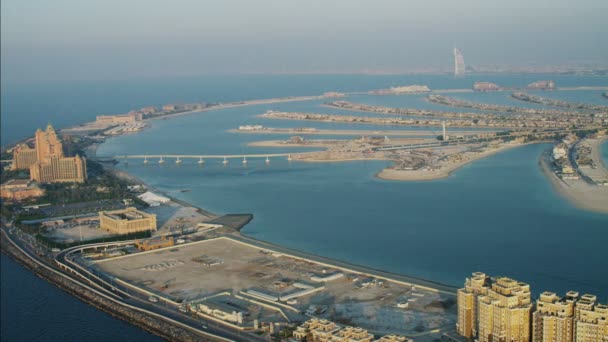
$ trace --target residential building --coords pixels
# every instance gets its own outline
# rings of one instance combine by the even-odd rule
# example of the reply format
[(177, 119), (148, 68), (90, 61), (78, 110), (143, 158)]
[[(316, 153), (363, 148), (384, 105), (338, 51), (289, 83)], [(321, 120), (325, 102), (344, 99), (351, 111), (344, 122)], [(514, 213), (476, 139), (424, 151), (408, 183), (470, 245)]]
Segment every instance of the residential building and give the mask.
[(575, 319), (574, 342), (608, 342), (608, 306), (597, 303), (597, 296), (586, 294), (580, 297), (575, 306)]
[(331, 340), (333, 342), (371, 342), (374, 338), (374, 336), (364, 329), (357, 327), (346, 327), (335, 333)]
[(531, 295), (529, 285), (506, 277), (501, 277), (492, 282), (491, 286), (486, 295), (479, 296), (478, 301), (478, 330), (477, 335), (479, 342), (517, 341), (522, 342), (528, 342), (531, 338), (531, 332), (530, 332), (532, 308)]
[(456, 327), (459, 334), (468, 338), (476, 336), (478, 328), (478, 315), (477, 302), (479, 296), (486, 295), (489, 289), (490, 279), (486, 274), (479, 272), (473, 273), (471, 278), (466, 278), (465, 283), (465, 287), (458, 290), (457, 294), (458, 312), (457, 323)]
[(358, 327), (353, 327), (347, 326), (343, 327), (335, 323), (325, 319), (312, 318), (300, 325), (292, 334), (295, 339), (300, 341), (305, 340), (315, 342), (403, 342), (412, 342), (414, 341), (403, 336), (393, 335), (386, 335), (374, 341), (374, 335), (370, 333), (365, 329)]
[[(562, 298), (552, 292), (543, 292), (537, 300), (535, 310), (531, 302), (529, 285), (506, 277), (491, 278), (477, 271), (472, 277), (466, 279), (464, 288), (458, 290), (458, 320), (456, 326), (457, 333), (466, 338), (480, 342), (608, 342), (608, 306), (597, 303), (597, 297), (589, 294), (579, 296), (577, 291), (570, 291)], [(444, 334), (445, 339), (454, 340), (454, 338)]]
[(533, 331), (532, 342), (573, 342), (574, 328), (574, 314), (575, 304), (578, 298), (578, 293), (570, 290), (565, 297), (561, 298), (552, 292), (543, 292), (537, 301), (536, 310), (533, 314)]
[(100, 224), (100, 228), (114, 234), (127, 234), (151, 230), (154, 231), (157, 229), (156, 215), (147, 213), (140, 211), (133, 207), (127, 207), (129, 208), (110, 211), (105, 211), (99, 212)]

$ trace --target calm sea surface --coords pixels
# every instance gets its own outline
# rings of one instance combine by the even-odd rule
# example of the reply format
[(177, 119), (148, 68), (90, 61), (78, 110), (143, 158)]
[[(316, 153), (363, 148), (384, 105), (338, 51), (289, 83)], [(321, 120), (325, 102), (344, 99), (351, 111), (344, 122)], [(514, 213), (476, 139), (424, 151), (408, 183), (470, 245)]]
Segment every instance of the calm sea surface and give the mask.
[[(598, 294), (605, 302), (608, 298), (608, 272), (604, 271), (608, 253), (608, 216), (576, 209), (556, 193), (538, 167), (538, 157), (550, 145), (538, 144), (513, 149), (463, 167), (446, 179), (427, 182), (396, 182), (379, 180), (373, 176), (389, 163), (382, 162), (316, 163), (292, 163), (276, 158), (267, 166), (260, 160), (251, 160), (245, 169), (237, 159), (226, 167), (209, 159), (203, 168), (189, 160), (178, 166), (169, 161), (160, 168), (153, 160), (147, 167), (136, 161), (120, 166), (162, 191), (217, 213), (254, 213), (255, 219), (243, 231), (247, 235), (300, 250), (363, 265), (459, 286), (472, 271), (507, 275), (532, 284), (535, 294), (545, 290), (563, 292), (571, 289)], [(443, 76), (381, 76), (215, 77), (202, 79), (24, 86), (2, 89), (2, 142), (14, 141), (32, 133), (35, 128), (50, 121), (59, 127), (87, 121), (97, 114), (122, 112), (141, 106), (174, 102), (206, 101), (210, 102), (298, 95), (312, 95), (334, 90), (341, 91), (367, 90), (402, 84), (427, 84), (432, 88), (468, 88), (474, 80), (489, 80), (504, 85), (523, 85), (549, 76), (508, 76), (500, 75), (454, 79)], [(268, 153), (297, 150), (247, 147), (247, 142), (269, 139), (282, 139), (288, 136), (235, 134), (226, 131), (244, 124), (261, 124), (274, 127), (291, 127), (396, 129), (369, 125), (345, 125), (259, 119), (256, 115), (272, 110), (350, 113), (320, 107), (320, 100), (225, 109), (153, 122), (151, 128), (139, 134), (110, 139), (97, 150), (102, 157), (123, 154), (221, 154)], [(55, 333), (53, 340), (85, 339), (106, 340), (105, 331), (120, 332), (125, 340), (154, 338), (83, 304), (33, 276), (2, 256), (2, 338), (29, 340)], [(440, 108), (423, 100), (423, 95), (382, 97), (358, 96), (348, 99), (356, 102), (425, 108)], [(608, 104), (597, 91), (547, 92), (548, 97)], [(451, 96), (475, 101), (526, 106), (503, 93), (483, 94), (466, 93)], [(560, 86), (607, 85), (608, 77), (552, 77)], [(602, 156), (608, 162), (608, 146), (605, 142)], [(57, 315), (57, 306), (68, 313)], [(186, 187), (190, 192), (178, 192)]]

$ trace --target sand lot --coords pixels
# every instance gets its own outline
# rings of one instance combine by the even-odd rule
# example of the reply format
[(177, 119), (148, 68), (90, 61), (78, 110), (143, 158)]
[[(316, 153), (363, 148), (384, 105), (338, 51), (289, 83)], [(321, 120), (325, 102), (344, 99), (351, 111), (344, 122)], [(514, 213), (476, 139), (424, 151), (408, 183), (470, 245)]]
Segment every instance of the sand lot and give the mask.
[[(226, 238), (219, 238), (161, 250), (135, 254), (97, 262), (96, 267), (134, 285), (141, 286), (147, 290), (172, 299), (189, 301), (208, 295), (227, 290), (236, 292), (253, 288), (278, 296), (294, 291), (298, 281), (326, 288), (317, 292), (297, 298), (297, 302), (289, 304), (301, 311), (309, 309), (311, 304), (321, 309), (312, 313), (324, 317), (355, 322), (365, 327), (365, 318), (369, 312), (384, 312), (391, 322), (367, 322), (367, 328), (378, 331), (400, 333), (413, 333), (422, 326), (431, 328), (454, 323), (454, 308), (443, 309), (439, 303), (446, 299), (438, 294), (391, 282), (377, 282), (365, 285), (361, 283), (369, 283), (369, 278), (359, 274), (344, 272), (341, 278), (323, 283), (316, 283), (310, 278), (314, 275), (330, 274), (338, 271), (318, 264), (271, 252)], [(404, 302), (409, 298), (416, 302), (408, 308), (396, 308), (397, 302)]]

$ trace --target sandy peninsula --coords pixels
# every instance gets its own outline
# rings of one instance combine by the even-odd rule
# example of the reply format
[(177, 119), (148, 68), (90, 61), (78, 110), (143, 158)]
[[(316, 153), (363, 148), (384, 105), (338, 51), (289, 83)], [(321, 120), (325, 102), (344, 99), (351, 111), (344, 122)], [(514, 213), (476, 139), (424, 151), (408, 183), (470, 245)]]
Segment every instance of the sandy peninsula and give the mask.
[(586, 210), (604, 213), (608, 213), (608, 186), (599, 186), (590, 184), (581, 179), (573, 180), (564, 180), (558, 177), (552, 170), (550, 164), (549, 155), (545, 153), (541, 157), (539, 162), (542, 170), (550, 181), (556, 191), (574, 205), (578, 208)]
[[(280, 128), (266, 127), (262, 129), (252, 130), (246, 130), (232, 129), (228, 131), (231, 133), (259, 134), (279, 134), (283, 135), (287, 134), (300, 135), (331, 135), (364, 136), (401, 136), (405, 137), (409, 136), (434, 137), (438, 135), (439, 131), (425, 130), (357, 130), (347, 129), (343, 130), (337, 129), (317, 129), (309, 128), (305, 129), (293, 128)], [(449, 133), (454, 136), (468, 136), (473, 135), (493, 133), (493, 130), (466, 130), (456, 131), (450, 130)]]
[(419, 181), (434, 180), (448, 177), (453, 172), (459, 168), (474, 161), (478, 160), (503, 151), (516, 147), (523, 146), (523, 144), (506, 144), (498, 147), (489, 149), (482, 152), (466, 152), (462, 154), (462, 159), (456, 162), (450, 161), (443, 162), (438, 165), (435, 165), (416, 170), (400, 170), (390, 167), (379, 172), (376, 176), (381, 179), (403, 181)]

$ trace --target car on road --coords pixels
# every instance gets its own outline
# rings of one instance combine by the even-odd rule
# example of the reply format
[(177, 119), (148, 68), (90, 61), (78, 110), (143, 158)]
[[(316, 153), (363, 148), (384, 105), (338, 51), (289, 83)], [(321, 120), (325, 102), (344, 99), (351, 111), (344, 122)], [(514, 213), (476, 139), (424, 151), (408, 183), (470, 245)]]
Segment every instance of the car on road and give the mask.
[(147, 299), (151, 302), (155, 302), (154, 303), (158, 302), (158, 298), (154, 296), (151, 296)]

